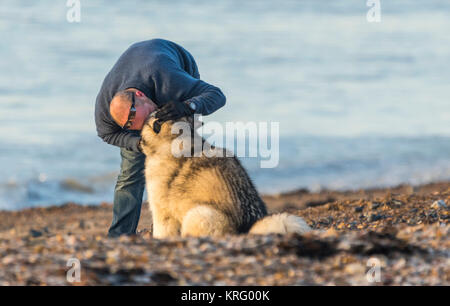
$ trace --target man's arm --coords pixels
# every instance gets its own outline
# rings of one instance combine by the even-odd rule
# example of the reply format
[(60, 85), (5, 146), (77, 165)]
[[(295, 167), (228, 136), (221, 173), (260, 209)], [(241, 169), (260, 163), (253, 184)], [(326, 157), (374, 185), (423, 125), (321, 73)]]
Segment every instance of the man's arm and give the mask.
[(169, 102), (193, 102), (196, 106), (196, 113), (208, 115), (225, 105), (226, 99), (224, 95), (220, 89), (201, 80), (195, 78), (179, 67), (171, 58), (162, 56), (158, 61), (157, 69), (153, 75), (153, 81), (155, 85), (155, 90), (156, 100), (161, 104), (165, 104)]
[(98, 104), (97, 102), (95, 112), (95, 118), (97, 133), (100, 138), (107, 143), (115, 146), (122, 147), (135, 152), (140, 152), (138, 146), (140, 139), (140, 137), (137, 132), (131, 132), (123, 130), (110, 119), (107, 116), (106, 112), (110, 110), (105, 110), (106, 107), (101, 107), (99, 102)]
[(208, 115), (214, 112), (225, 105), (226, 101), (226, 98), (220, 89), (203, 81), (200, 80), (198, 86), (194, 91), (199, 94), (183, 102), (195, 103), (196, 107), (195, 113), (198, 113), (204, 115)]
[(123, 147), (129, 150), (136, 152), (141, 152), (139, 148), (139, 143), (141, 138), (140, 136), (130, 132), (124, 131), (119, 131), (117, 132), (100, 136), (106, 143), (120, 147)]

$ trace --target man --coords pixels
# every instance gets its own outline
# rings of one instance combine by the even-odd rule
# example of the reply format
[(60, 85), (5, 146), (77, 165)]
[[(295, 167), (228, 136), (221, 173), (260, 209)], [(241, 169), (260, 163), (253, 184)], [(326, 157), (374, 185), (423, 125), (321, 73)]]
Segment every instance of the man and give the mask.
[(174, 120), (196, 113), (206, 115), (211, 114), (225, 104), (225, 97), (219, 88), (213, 86), (201, 80), (196, 62), (190, 53), (180, 46), (170, 41), (159, 39), (154, 39), (137, 43), (128, 48), (106, 76), (96, 100), (95, 113), (95, 119), (98, 134), (106, 143), (120, 147), (121, 157), (121, 167), (114, 193), (114, 203), (112, 224), (108, 232), (108, 237), (115, 237), (125, 234), (129, 235), (135, 234), (140, 215), (143, 194), (145, 186), (144, 169), (145, 156), (140, 150), (140, 131), (146, 119), (155, 109), (159, 108), (156, 117), (159, 123), (169, 120)]

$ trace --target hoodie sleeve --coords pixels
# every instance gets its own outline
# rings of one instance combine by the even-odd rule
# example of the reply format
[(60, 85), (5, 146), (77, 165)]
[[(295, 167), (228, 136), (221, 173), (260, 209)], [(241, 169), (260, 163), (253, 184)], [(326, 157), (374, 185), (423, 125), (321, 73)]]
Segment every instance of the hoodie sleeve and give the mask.
[(109, 118), (106, 112), (109, 112), (109, 107), (106, 107), (106, 102), (102, 108), (100, 103), (96, 104), (95, 117), (96, 126), (98, 135), (101, 139), (107, 143), (115, 146), (122, 147), (135, 152), (139, 152), (138, 145), (140, 138), (138, 131), (127, 131), (122, 129)]
[(171, 101), (195, 102), (197, 108), (196, 113), (208, 115), (225, 105), (226, 99), (224, 95), (220, 89), (201, 80), (195, 78), (179, 67), (175, 61), (169, 57), (163, 56), (158, 59), (154, 72), (151, 76), (155, 85), (155, 97), (159, 104), (163, 105)]
[(129, 150), (136, 152), (141, 152), (138, 147), (139, 142), (141, 137), (140, 136), (130, 132), (124, 131), (119, 131), (117, 132), (100, 136), (106, 143), (120, 147), (123, 147)]

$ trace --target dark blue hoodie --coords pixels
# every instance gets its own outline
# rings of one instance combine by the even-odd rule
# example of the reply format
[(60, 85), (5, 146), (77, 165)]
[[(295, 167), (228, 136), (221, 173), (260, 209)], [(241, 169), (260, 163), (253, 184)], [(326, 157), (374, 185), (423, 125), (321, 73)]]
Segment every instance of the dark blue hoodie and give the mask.
[(192, 101), (197, 105), (196, 113), (207, 115), (212, 113), (224, 105), (226, 99), (220, 89), (201, 80), (195, 60), (189, 52), (175, 43), (161, 39), (153, 39), (133, 44), (125, 51), (107, 75), (104, 80), (96, 100), (95, 113), (95, 119), (98, 136), (110, 144), (139, 152), (138, 145), (140, 136), (138, 131), (127, 131), (121, 128), (112, 118), (109, 111), (110, 102), (117, 92), (129, 88), (135, 88), (141, 91), (160, 107), (170, 101)]

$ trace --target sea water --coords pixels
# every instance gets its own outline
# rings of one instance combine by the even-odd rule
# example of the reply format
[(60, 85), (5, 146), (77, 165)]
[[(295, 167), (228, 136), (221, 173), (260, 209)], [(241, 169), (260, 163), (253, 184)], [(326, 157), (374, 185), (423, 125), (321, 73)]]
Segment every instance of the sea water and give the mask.
[(368, 22), (366, 0), (327, 1), (308, 0), (300, 1), (243, 1), (231, 0), (209, 1), (128, 1), (119, 3), (80, 0), (80, 22), (68, 22), (66, 1), (17, 1), (3, 3), (0, 12), (0, 125), (0, 209), (19, 209), (25, 207), (73, 202), (91, 204), (112, 200), (114, 186), (120, 164), (119, 149), (102, 142), (96, 135), (94, 119), (94, 102), (104, 77), (123, 51), (134, 42), (154, 38), (165, 38), (181, 44), (193, 54), (197, 61), (202, 79), (221, 88), (227, 97), (227, 105), (211, 116), (204, 117), (205, 121), (234, 122), (280, 122), (279, 164), (276, 168), (262, 169), (256, 159), (242, 159), (260, 192), (279, 192), (304, 187), (315, 191), (323, 188), (348, 189), (396, 185), (402, 183), (417, 184), (450, 179), (450, 1), (380, 1), (381, 22)]

